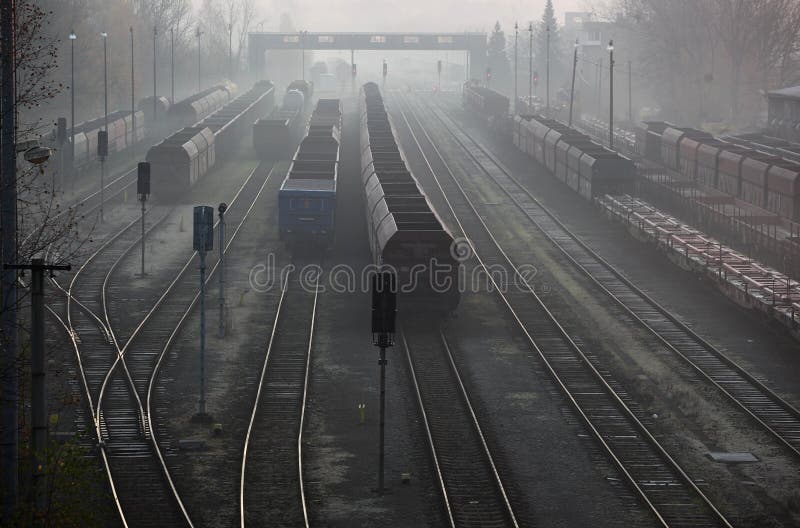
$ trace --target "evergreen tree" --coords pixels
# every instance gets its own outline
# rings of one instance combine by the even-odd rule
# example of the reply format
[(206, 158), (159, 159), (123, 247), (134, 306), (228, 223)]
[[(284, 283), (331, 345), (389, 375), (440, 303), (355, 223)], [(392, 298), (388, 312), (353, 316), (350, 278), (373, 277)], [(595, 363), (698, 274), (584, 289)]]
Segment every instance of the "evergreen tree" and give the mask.
[[(508, 57), (506, 53), (506, 39), (498, 20), (495, 25), (489, 40), (487, 52), (488, 56), (488, 65), (491, 69), (491, 88), (504, 93), (508, 93), (512, 83), (510, 67)], [(485, 81), (485, 72), (483, 72), (484, 79)]]
[(547, 0), (545, 8), (536, 30), (535, 70), (538, 74), (540, 89), (536, 92), (544, 99), (546, 88), (547, 48), (548, 28), (549, 30), (550, 86), (551, 104), (553, 101), (553, 97), (562, 79), (564, 71), (563, 53), (559, 27), (555, 17), (552, 0)]

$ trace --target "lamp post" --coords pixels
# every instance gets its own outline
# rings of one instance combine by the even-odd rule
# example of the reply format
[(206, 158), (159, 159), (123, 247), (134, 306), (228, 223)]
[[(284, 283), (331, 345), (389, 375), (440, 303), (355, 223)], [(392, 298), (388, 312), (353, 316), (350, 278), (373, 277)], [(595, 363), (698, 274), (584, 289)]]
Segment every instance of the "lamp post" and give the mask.
[(614, 101), (613, 92), (613, 78), (614, 60), (613, 55), (614, 49), (613, 40), (610, 40), (608, 46), (610, 66), (609, 64), (610, 72), (610, 97), (609, 101), (610, 106), (609, 113), (609, 147), (613, 149), (613, 105)]
[(515, 115), (517, 114), (518, 86), (518, 45), (518, 25), (516, 21), (514, 27), (515, 31), (514, 48), (514, 102), (513, 109)]
[(157, 26), (154, 25), (153, 32), (153, 118), (154, 122), (156, 121), (157, 105), (157, 64), (156, 60), (157, 42)]
[(529, 110), (532, 110), (533, 69), (533, 25), (530, 21), (528, 30), (529, 34), (529, 85), (528, 106)]
[(71, 179), (74, 185), (74, 173), (73, 175), (75, 152), (75, 130), (74, 132), (75, 124), (75, 87), (74, 64), (74, 44), (77, 37), (74, 31), (69, 33), (69, 38), (71, 46), (71, 81), (70, 85), (71, 105), (71, 147), (70, 167)]
[[(101, 33), (103, 40), (104, 62), (104, 128), (107, 139), (108, 127), (108, 109), (107, 58), (107, 38), (108, 34), (105, 31)], [(104, 179), (105, 173), (104, 156), (101, 156), (100, 194), (101, 198), (100, 205), (100, 218), (101, 222), (104, 221)]]
[(631, 124), (633, 123), (632, 110), (632, 71), (631, 73), (632, 64), (630, 60), (628, 62), (628, 119)]
[(302, 80), (305, 80), (305, 37), (306, 31), (300, 31), (301, 47), (301, 76)]
[(174, 28), (170, 28), (170, 35), (171, 67), (171, 96), (170, 103), (174, 105), (175, 97), (175, 85), (174, 54)]
[(134, 64), (134, 41), (133, 28), (131, 25), (129, 29), (130, 33), (131, 57), (131, 107), (132, 127), (134, 136), (132, 137), (131, 150), (132, 156), (135, 160), (136, 116), (135, 118), (135, 87)]
[(574, 50), (573, 63), (571, 85), (570, 97), (569, 118), (568, 126), (571, 127), (573, 118), (573, 109), (574, 97), (575, 81), (577, 61), (578, 43), (578, 39), (576, 39), (574, 46)]
[(198, 24), (196, 31), (197, 44), (198, 54), (198, 92), (201, 91), (201, 51), (200, 38), (203, 33), (201, 30), (201, 26)]
[(549, 115), (550, 109), (550, 79), (549, 75), (550, 69), (550, 28), (548, 24), (546, 27), (546, 104), (547, 112)]

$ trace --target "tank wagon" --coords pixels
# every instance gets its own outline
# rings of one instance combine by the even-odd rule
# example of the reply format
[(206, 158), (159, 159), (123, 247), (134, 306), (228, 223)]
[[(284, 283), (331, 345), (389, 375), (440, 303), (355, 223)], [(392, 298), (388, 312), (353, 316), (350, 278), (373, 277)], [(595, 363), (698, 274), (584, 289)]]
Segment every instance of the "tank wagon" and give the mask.
[(459, 264), (455, 259), (454, 240), (431, 205), (418, 182), (409, 169), (404, 155), (397, 142), (377, 84), (368, 82), (361, 89), (359, 99), (361, 158), (361, 176), (365, 201), (370, 246), (374, 265), (389, 266), (397, 274), (399, 293), (398, 301), (401, 310), (405, 307), (438, 312), (454, 310), (459, 300)]
[(557, 178), (587, 200), (607, 194), (619, 194), (632, 192), (635, 180), (635, 166), (631, 160), (592, 141), (590, 137), (555, 120), (540, 116), (515, 116), (512, 122), (512, 133), (514, 145), (544, 166)]
[(242, 143), (249, 130), (248, 124), (260, 114), (269, 110), (274, 88), (271, 83), (264, 81), (258, 83), (249, 91), (243, 94), (195, 126), (182, 128), (148, 150), (146, 160), (151, 163), (151, 186), (154, 197), (163, 202), (178, 201), (183, 198), (191, 187), (219, 162), (229, 158), (238, 145)]
[(679, 172), (688, 179), (714, 188), (795, 222), (800, 221), (800, 163), (793, 161), (795, 153), (800, 151), (798, 145), (759, 135), (747, 135), (716, 138), (705, 132), (682, 128), (663, 122), (645, 122), (637, 131), (637, 150), (648, 160), (665, 165)]
[(335, 234), (335, 219), (342, 111), (340, 101), (336, 99), (320, 99), (312, 114), (308, 134), (301, 142), (294, 156), (287, 175), (279, 191), (279, 226), (280, 238), (291, 246), (323, 251), (332, 244)]
[(314, 86), (312, 82), (301, 80), (295, 80), (288, 85), (286, 91), (288, 93), (294, 90), (298, 91), (303, 94), (304, 100), (304, 104), (303, 109), (306, 114), (311, 110), (314, 92)]
[(262, 160), (279, 160), (289, 158), (305, 133), (305, 115), (304, 110), (306, 98), (299, 90), (288, 90), (284, 95), (281, 107), (273, 111), (267, 118), (259, 119), (253, 126), (253, 143), (257, 153)]

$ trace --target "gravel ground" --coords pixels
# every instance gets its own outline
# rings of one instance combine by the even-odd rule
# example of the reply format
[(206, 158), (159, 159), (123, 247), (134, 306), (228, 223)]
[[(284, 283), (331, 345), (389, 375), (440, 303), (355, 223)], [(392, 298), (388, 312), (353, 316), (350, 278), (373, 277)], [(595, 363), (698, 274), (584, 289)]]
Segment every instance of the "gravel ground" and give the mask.
[[(791, 490), (796, 488), (799, 473), (796, 461), (791, 459), (766, 435), (747, 426), (748, 422), (712, 389), (692, 382), (690, 373), (650, 338), (593, 292), (587, 281), (575, 273), (558, 253), (539, 234), (504, 195), (490, 183), (478, 184), (479, 178), (472, 178), (466, 183), (480, 202), (500, 205), (485, 212), (485, 218), (513, 259), (519, 262), (534, 262), (555, 286), (546, 301), (572, 329), (590, 343), (599, 363), (610, 371), (615, 379), (620, 380), (641, 406), (644, 415), (655, 414), (660, 417), (650, 426), (656, 433), (665, 435), (669, 449), (695, 476), (717, 484), (708, 490), (727, 514), (742, 525), (761, 526), (766, 522), (789, 526), (794, 520), (796, 498)], [(760, 458), (761, 463), (733, 468), (713, 464), (703, 456), (709, 450), (734, 451), (751, 451)]]
[[(367, 293), (328, 293), (321, 295), (312, 369), (311, 396), (306, 433), (305, 464), (313, 524), (335, 527), (442, 526), (441, 499), (435, 487), (425, 440), (401, 348), (396, 346), (388, 351), (385, 478), (389, 492), (379, 497), (372, 491), (377, 485), (378, 381), (377, 349), (372, 345), (369, 323), (370, 300)], [(327, 264), (348, 264), (358, 269), (370, 262), (359, 173), (358, 119), (354, 100), (347, 99), (337, 211), (337, 239)], [(357, 405), (366, 403), (366, 422), (360, 425)], [(401, 473), (411, 473), (410, 484), (400, 484)]]
[[(522, 340), (520, 330), (511, 321), (496, 295), (481, 292), (464, 296), (454, 320), (450, 322), (448, 333), (459, 345), (459, 364), (466, 378), (494, 452), (502, 461), (504, 479), (527, 524), (546, 526), (650, 526), (651, 519), (625, 486), (619, 484), (620, 477), (597, 450), (593, 441), (545, 372), (528, 345)], [(400, 138), (405, 147), (412, 169), (423, 185), (439, 214), (448, 225), (456, 225), (448, 208), (424, 164), (416, 154), (417, 148), (407, 131), (403, 117), (394, 115)], [(434, 169), (444, 176), (444, 169), (434, 162)], [(534, 411), (532, 415), (519, 416), (524, 410)], [(580, 499), (592, 496), (591, 502)]]

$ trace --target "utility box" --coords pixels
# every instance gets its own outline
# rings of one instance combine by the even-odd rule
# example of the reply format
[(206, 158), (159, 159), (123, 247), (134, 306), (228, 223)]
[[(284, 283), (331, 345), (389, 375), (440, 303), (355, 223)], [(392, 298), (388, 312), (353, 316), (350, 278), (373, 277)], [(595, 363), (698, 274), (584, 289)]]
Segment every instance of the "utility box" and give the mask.
[(214, 208), (210, 206), (194, 206), (193, 239), (193, 248), (195, 251), (206, 252), (213, 250), (213, 238)]

